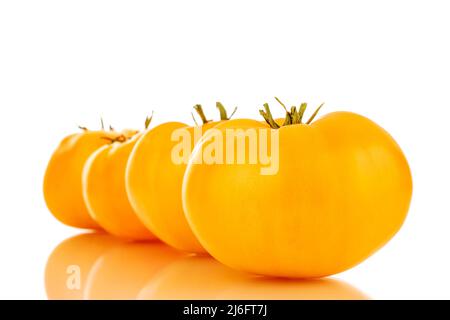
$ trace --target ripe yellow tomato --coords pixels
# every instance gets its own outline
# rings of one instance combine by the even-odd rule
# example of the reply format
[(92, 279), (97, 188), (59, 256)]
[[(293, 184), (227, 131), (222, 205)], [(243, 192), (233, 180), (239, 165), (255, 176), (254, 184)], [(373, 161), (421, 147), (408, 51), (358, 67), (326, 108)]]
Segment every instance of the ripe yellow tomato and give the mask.
[[(385, 244), (400, 228), (408, 212), (412, 191), (412, 181), (409, 166), (399, 146), (387, 132), (365, 117), (350, 112), (336, 112), (327, 115), (312, 124), (303, 124), (296, 114), (288, 119), (288, 125), (279, 127), (271, 117), (267, 117), (272, 127), (257, 121), (228, 121), (220, 124), (203, 136), (194, 152), (186, 170), (183, 187), (183, 206), (189, 223), (198, 240), (211, 255), (224, 264), (234, 268), (264, 275), (305, 278), (326, 276), (346, 270), (361, 262)], [(271, 174), (261, 174), (262, 163), (193, 164), (203, 157), (202, 147), (212, 143), (218, 133), (223, 136), (231, 129), (243, 129), (254, 128), (268, 136), (276, 129), (279, 139), (268, 144), (278, 143), (278, 170)], [(262, 137), (258, 136), (258, 145), (263, 145)], [(250, 149), (247, 143), (243, 151), (248, 153)]]
[(122, 134), (120, 141), (115, 141), (107, 145), (102, 147), (91, 155), (87, 161), (83, 173), (83, 194), (88, 210), (92, 217), (100, 226), (113, 235), (125, 238), (141, 240), (146, 239), (154, 239), (154, 235), (142, 224), (131, 206), (126, 193), (125, 186), (125, 171), (127, 162), (130, 154), (135, 144), (141, 135), (135, 132), (127, 132), (128, 136)]
[(91, 154), (102, 146), (108, 143), (107, 138), (113, 139), (118, 133), (103, 131), (93, 131), (85, 130), (84, 132), (70, 135), (63, 139), (53, 154), (50, 160), (45, 173), (43, 190), (46, 203), (50, 211), (57, 219), (63, 223), (73, 227), (99, 229), (99, 225), (95, 222), (89, 214), (83, 199), (82, 192), (82, 172), (85, 162)]
[[(186, 164), (172, 162), (172, 151), (177, 143), (170, 138), (177, 129), (186, 129), (193, 135), (194, 127), (190, 127), (185, 124), (176, 122), (168, 122), (160, 125), (146, 132), (137, 143), (130, 156), (127, 167), (126, 176), (126, 188), (130, 202), (143, 224), (160, 239), (171, 246), (183, 251), (198, 252), (205, 252), (193, 234), (187, 222), (183, 212), (181, 198), (181, 188)], [(216, 123), (207, 123), (202, 128), (203, 132)]]
[[(171, 246), (183, 251), (194, 252), (204, 252), (203, 248), (193, 234), (187, 222), (182, 208), (181, 193), (182, 184), (186, 163), (174, 161), (173, 153), (180, 140), (174, 139), (173, 134), (182, 131), (190, 137), (189, 149), (192, 150), (196, 142), (201, 137), (197, 137), (199, 128), (203, 133), (215, 126), (219, 122), (211, 122), (206, 119), (200, 106), (196, 105), (196, 109), (203, 121), (203, 125), (199, 127), (192, 127), (180, 122), (170, 122), (162, 124), (146, 132), (137, 143), (130, 156), (127, 167), (126, 176), (126, 187), (129, 199), (134, 209), (143, 223), (160, 239)], [(218, 102), (217, 106), (221, 112), (221, 119), (227, 121), (228, 117), (222, 105)], [(188, 158), (190, 154), (183, 154)]]

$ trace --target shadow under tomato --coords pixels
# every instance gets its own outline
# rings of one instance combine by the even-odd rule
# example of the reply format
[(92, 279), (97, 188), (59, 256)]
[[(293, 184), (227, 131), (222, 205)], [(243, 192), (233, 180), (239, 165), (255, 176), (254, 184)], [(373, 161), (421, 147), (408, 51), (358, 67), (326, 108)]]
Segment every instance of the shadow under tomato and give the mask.
[(224, 266), (209, 256), (194, 256), (179, 252), (159, 242), (126, 242), (105, 234), (97, 233), (86, 233), (65, 240), (53, 251), (48, 260), (45, 273), (45, 283), (48, 299), (238, 299), (369, 299), (366, 295), (350, 285), (337, 279), (293, 280), (262, 277), (239, 272)]

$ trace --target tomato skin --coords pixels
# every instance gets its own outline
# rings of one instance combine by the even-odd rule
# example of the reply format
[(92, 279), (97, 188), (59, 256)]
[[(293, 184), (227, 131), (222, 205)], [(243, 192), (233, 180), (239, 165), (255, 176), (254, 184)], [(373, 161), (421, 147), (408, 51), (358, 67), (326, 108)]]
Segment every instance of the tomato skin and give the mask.
[[(344, 271), (363, 261), (386, 243), (400, 228), (407, 214), (412, 194), (412, 181), (409, 166), (400, 148), (388, 133), (367, 118), (348, 112), (336, 112), (327, 115), (310, 125), (292, 125), (279, 128), (279, 171), (274, 175), (260, 175), (260, 165), (223, 165), (189, 164), (186, 170), (183, 186), (183, 206), (190, 226), (204, 248), (216, 259), (228, 266), (253, 273), (275, 276), (305, 278), (323, 277)], [(251, 122), (241, 123), (231, 120), (214, 128), (223, 132), (228, 128), (252, 127)], [(202, 156), (200, 147), (192, 154), (192, 162)], [(206, 134), (198, 144), (205, 144), (211, 137)], [(254, 128), (261, 128), (261, 122), (254, 121)]]
[(118, 133), (102, 131), (87, 131), (70, 135), (64, 138), (54, 152), (49, 162), (44, 176), (43, 191), (46, 204), (51, 213), (60, 221), (65, 224), (73, 227), (93, 229), (101, 229), (99, 225), (93, 220), (89, 214), (83, 199), (81, 182), (82, 172), (85, 162), (92, 153), (102, 146), (108, 143), (105, 137), (113, 138)]
[(125, 175), (126, 165), (130, 154), (134, 146), (140, 136), (138, 133), (129, 140), (125, 142), (115, 142), (109, 145), (104, 146), (92, 154), (86, 162), (83, 173), (83, 196), (90, 214), (99, 224), (104, 229), (111, 234), (124, 238), (138, 240), (150, 240), (156, 238), (140, 221), (130, 204), (125, 189)]
[[(180, 129), (186, 129), (193, 135), (194, 128), (178, 122), (168, 122), (160, 125), (146, 132), (135, 146), (128, 161), (126, 175), (126, 186), (128, 197), (132, 206), (143, 223), (150, 230), (162, 241), (177, 249), (184, 251), (201, 253), (205, 252), (191, 230), (185, 217), (182, 206), (181, 193), (183, 177), (186, 167), (185, 163), (177, 164), (172, 161), (172, 150), (178, 142), (171, 139), (173, 131)], [(203, 132), (217, 124), (215, 123), (208, 123), (202, 126)]]

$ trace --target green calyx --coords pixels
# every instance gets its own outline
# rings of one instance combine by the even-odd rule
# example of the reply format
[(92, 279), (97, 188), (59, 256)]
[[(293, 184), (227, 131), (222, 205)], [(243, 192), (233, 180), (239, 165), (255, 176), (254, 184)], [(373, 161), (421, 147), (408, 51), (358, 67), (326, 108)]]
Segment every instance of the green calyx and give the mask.
[[(264, 119), (269, 125), (272, 129), (278, 129), (283, 126), (298, 124), (303, 124), (303, 118), (305, 111), (307, 107), (307, 103), (301, 103), (299, 107), (293, 106), (288, 110), (285, 104), (280, 101), (276, 96), (275, 100), (282, 106), (286, 113), (283, 125), (280, 125), (275, 121), (271, 113), (268, 103), (263, 104), (265, 110), (258, 110)], [(310, 124), (314, 119), (324, 104), (323, 102), (315, 111), (311, 116), (304, 124)]]
[[(202, 124), (205, 124), (212, 121), (213, 120), (208, 120), (206, 117), (202, 107), (200, 104), (198, 104), (193, 107), (202, 121)], [(198, 125), (197, 121), (195, 119), (194, 115), (191, 113), (193, 119), (196, 125)]]
[(153, 118), (154, 111), (152, 111), (152, 113), (150, 117), (148, 116), (146, 117), (144, 126), (146, 131), (148, 129), (151, 122)]
[[(104, 121), (102, 117), (100, 117), (100, 130), (104, 131), (105, 129)], [(78, 126), (79, 129), (85, 132), (90, 131), (87, 127), (83, 126)], [(114, 130), (110, 125), (109, 127), (110, 131), (114, 131)]]
[[(226, 120), (230, 120), (235, 113), (237, 109), (237, 107), (236, 106), (230, 116), (228, 116), (227, 111), (223, 104), (220, 102), (216, 102), (216, 107), (219, 111), (220, 115), (220, 119), (221, 121)], [(198, 104), (193, 107), (196, 112), (200, 118), (201, 120), (203, 125), (212, 121), (213, 120), (208, 120), (205, 114), (201, 105), (199, 104)], [(198, 124), (195, 118), (193, 113), (191, 113), (194, 122), (198, 127)]]
[(279, 126), (274, 120), (269, 107), (268, 103), (264, 103), (264, 110), (259, 110), (260, 113), (268, 124), (272, 127), (271, 128), (277, 129), (281, 127)]
[[(104, 131), (104, 122), (102, 117), (100, 117), (100, 130)], [(86, 132), (90, 130), (86, 127), (84, 126), (80, 126), (79, 124), (78, 128), (83, 131)]]
[(216, 102), (216, 107), (219, 111), (220, 115), (220, 120), (230, 120), (233, 116), (237, 110), (237, 108), (236, 106), (230, 116), (227, 115), (227, 113), (226, 109), (221, 102)]

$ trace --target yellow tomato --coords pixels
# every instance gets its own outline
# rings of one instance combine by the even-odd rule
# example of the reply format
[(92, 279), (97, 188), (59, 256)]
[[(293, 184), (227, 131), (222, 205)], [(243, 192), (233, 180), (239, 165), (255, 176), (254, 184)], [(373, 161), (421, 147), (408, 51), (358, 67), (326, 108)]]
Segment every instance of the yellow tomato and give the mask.
[[(171, 140), (172, 133), (179, 129), (185, 129), (193, 134), (194, 128), (178, 122), (168, 122), (160, 125), (150, 130), (142, 136), (131, 153), (127, 167), (126, 176), (126, 188), (131, 205), (145, 226), (164, 242), (180, 250), (194, 252), (205, 252), (191, 231), (183, 212), (181, 200), (181, 190), (184, 172), (186, 167), (183, 163), (179, 164), (172, 161), (172, 151), (178, 142)], [(216, 124), (209, 123), (203, 126), (203, 131)]]
[(128, 136), (122, 134), (120, 141), (113, 141), (112, 143), (101, 148), (92, 154), (87, 161), (83, 173), (83, 195), (89, 212), (94, 220), (103, 228), (108, 232), (116, 236), (131, 239), (154, 239), (153, 235), (139, 220), (128, 199), (125, 188), (125, 171), (127, 162), (130, 154), (135, 144), (141, 135), (134, 132), (127, 132)]
[[(298, 113), (293, 112), (288, 122), (294, 123), (277, 128), (269, 112), (268, 119), (274, 129), (257, 121), (227, 121), (215, 127), (215, 134), (211, 131), (203, 136), (193, 154), (185, 173), (183, 188), (183, 207), (190, 225), (198, 240), (211, 255), (223, 263), (234, 268), (264, 275), (305, 278), (326, 276), (346, 270), (361, 262), (385, 244), (400, 228), (407, 214), (412, 193), (412, 180), (408, 164), (399, 146), (387, 132), (365, 117), (350, 112), (338, 112), (332, 113), (311, 124), (302, 124)], [(213, 142), (218, 133), (225, 137), (228, 129), (243, 129), (254, 128), (268, 136), (276, 129), (279, 140), (269, 141), (269, 148), (278, 141), (278, 170), (271, 174), (261, 174), (264, 164), (193, 164), (203, 157), (202, 148)], [(244, 150), (248, 155), (249, 147), (247, 143)]]
[(95, 222), (89, 214), (83, 199), (82, 192), (82, 172), (85, 162), (91, 154), (102, 146), (108, 143), (107, 138), (113, 138), (118, 134), (113, 132), (84, 130), (84, 132), (70, 135), (63, 139), (53, 154), (50, 160), (45, 174), (43, 187), (45, 200), (50, 212), (60, 221), (70, 226), (81, 228), (86, 228), (99, 229), (99, 225)]
[[(182, 184), (186, 163), (174, 161), (172, 153), (180, 142), (172, 136), (177, 132), (186, 133), (191, 139), (188, 147), (191, 151), (199, 137), (195, 133), (200, 127), (190, 127), (185, 124), (177, 122), (168, 122), (160, 125), (145, 133), (137, 143), (130, 156), (127, 167), (126, 178), (126, 186), (129, 199), (134, 209), (143, 223), (159, 238), (166, 243), (180, 250), (192, 252), (205, 252), (193, 234), (187, 222), (182, 208), (181, 193)], [(207, 121), (199, 105), (196, 105), (197, 109), (204, 123), (201, 127), (203, 133), (218, 123)], [(229, 119), (223, 108), (218, 102), (218, 107), (221, 111), (221, 120)], [(190, 154), (184, 154), (187, 160)]]

